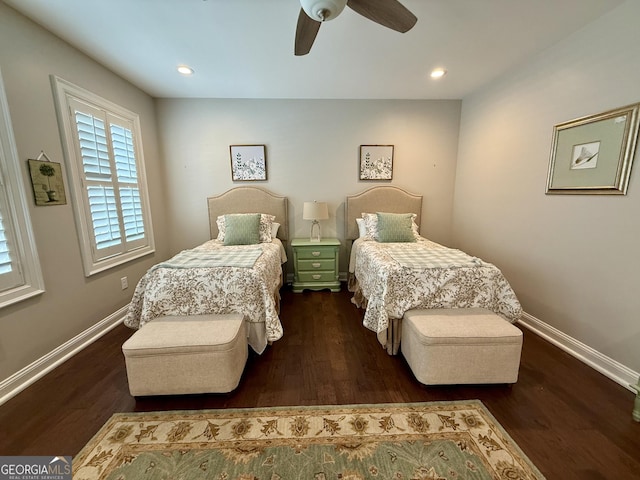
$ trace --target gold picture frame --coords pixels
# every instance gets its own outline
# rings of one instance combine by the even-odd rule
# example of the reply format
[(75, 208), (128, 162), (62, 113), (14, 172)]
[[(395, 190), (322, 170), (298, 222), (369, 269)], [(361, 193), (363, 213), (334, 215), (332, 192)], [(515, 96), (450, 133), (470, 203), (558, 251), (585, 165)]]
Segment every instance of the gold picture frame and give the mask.
[(36, 206), (40, 206), (63, 205), (67, 203), (63, 177), (60, 163), (48, 161), (29, 159), (28, 162), (31, 180), (34, 196)]
[(546, 194), (609, 194), (626, 195), (637, 142), (639, 122), (638, 118), (640, 104), (634, 104), (598, 114), (584, 117), (559, 124), (554, 126), (551, 154), (548, 173)]

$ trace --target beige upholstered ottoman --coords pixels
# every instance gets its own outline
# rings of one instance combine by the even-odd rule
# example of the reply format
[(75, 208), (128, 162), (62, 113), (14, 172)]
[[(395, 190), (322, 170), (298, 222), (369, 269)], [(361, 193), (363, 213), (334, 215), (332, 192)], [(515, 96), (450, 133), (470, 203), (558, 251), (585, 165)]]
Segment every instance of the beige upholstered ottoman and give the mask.
[(408, 310), (403, 317), (400, 348), (417, 380), (426, 385), (451, 384), (514, 383), (517, 381), (522, 345), (522, 331), (498, 315), (488, 310), (487, 309), (440, 309)]
[(130, 392), (132, 396), (231, 392), (238, 385), (248, 357), (248, 349), (245, 323), (242, 314), (225, 314), (221, 315), (173, 316), (161, 317), (147, 323), (130, 337), (122, 346), (125, 360)]

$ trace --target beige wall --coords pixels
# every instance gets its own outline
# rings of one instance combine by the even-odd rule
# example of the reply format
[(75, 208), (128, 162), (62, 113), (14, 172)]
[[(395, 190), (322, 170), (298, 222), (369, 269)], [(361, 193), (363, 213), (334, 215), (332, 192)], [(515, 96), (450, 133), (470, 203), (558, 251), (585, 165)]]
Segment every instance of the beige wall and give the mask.
[(640, 17), (640, 2), (629, 1), (482, 91), (464, 99), (453, 216), (453, 237), (457, 246), (494, 262), (501, 268), (514, 287), (526, 312), (542, 322), (631, 369), (640, 372), (640, 257), (637, 250), (640, 233), (640, 167), (637, 153), (627, 196), (575, 196), (545, 195), (552, 129), (555, 124), (640, 101), (640, 45), (637, 22)]
[[(43, 149), (52, 161), (64, 163), (49, 75), (55, 74), (139, 114), (141, 119), (146, 168), (150, 189), (157, 253), (89, 278), (84, 277), (71, 202), (63, 206), (36, 207), (30, 195), (28, 199), (35, 238), (42, 268), (46, 291), (43, 295), (0, 310), (0, 381), (35, 361), (125, 306), (130, 300), (134, 286), (143, 273), (159, 258), (166, 258), (168, 249), (165, 235), (164, 198), (162, 194), (162, 169), (157, 142), (155, 108), (153, 99), (0, 2), (0, 61), (25, 188), (28, 195), (32, 193), (26, 159), (35, 158)], [(119, 281), (122, 276), (128, 276), (130, 288), (122, 292)]]
[[(439, 242), (448, 243), (450, 239), (451, 215), (461, 101), (286, 100), (163, 99), (158, 101), (159, 132), (167, 166), (167, 212), (170, 219), (170, 242), (173, 253), (209, 239), (206, 197), (221, 193), (239, 184), (231, 181), (229, 144), (266, 144), (268, 175), (267, 182), (243, 182), (266, 188), (289, 199), (291, 236), (304, 237), (309, 235), (310, 223), (301, 219), (303, 201), (317, 200), (329, 202), (330, 219), (321, 224), (323, 235), (344, 238), (344, 207), (345, 197), (376, 185), (389, 184), (424, 195), (422, 234)], [(360, 144), (394, 144), (393, 180), (389, 182), (358, 181), (359, 149)], [(346, 255), (342, 255), (341, 270), (346, 271)]]

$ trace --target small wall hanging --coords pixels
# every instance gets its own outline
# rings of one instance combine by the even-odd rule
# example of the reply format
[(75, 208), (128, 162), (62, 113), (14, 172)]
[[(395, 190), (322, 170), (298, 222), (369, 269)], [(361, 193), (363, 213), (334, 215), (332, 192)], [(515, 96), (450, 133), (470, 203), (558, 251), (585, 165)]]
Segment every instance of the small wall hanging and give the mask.
[(360, 145), (360, 180), (392, 180), (393, 168), (393, 155), (394, 145)]
[(35, 203), (38, 206), (63, 205), (67, 203), (61, 166), (59, 163), (51, 162), (43, 150), (36, 159), (29, 159), (28, 162), (34, 195)]
[(546, 193), (551, 194), (626, 194), (638, 135), (638, 112), (640, 104), (636, 104), (606, 112), (581, 118), (556, 125), (554, 129)]
[(230, 147), (232, 178), (233, 181), (262, 181), (267, 180), (266, 153), (266, 149), (265, 145), (231, 145)]

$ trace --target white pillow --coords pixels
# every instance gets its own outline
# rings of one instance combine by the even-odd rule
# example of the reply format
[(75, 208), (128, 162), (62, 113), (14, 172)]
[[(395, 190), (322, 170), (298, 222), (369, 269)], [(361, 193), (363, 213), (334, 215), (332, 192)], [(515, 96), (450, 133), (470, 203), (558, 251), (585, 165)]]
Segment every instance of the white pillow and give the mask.
[(356, 218), (356, 222), (358, 227), (359, 235), (360, 239), (366, 236), (366, 231), (365, 220), (362, 218)]
[[(267, 214), (260, 214), (261, 216), (260, 220), (259, 239), (260, 243), (270, 243), (272, 240), (272, 227), (275, 216)], [(225, 215), (217, 216), (216, 223), (218, 228), (218, 232), (217, 240), (224, 241), (226, 228), (225, 219)], [(244, 214), (235, 214), (238, 215), (246, 215)]]
[(277, 234), (280, 226), (280, 223), (274, 222), (272, 222), (271, 231), (271, 235), (272, 239), (273, 239), (277, 238)]

